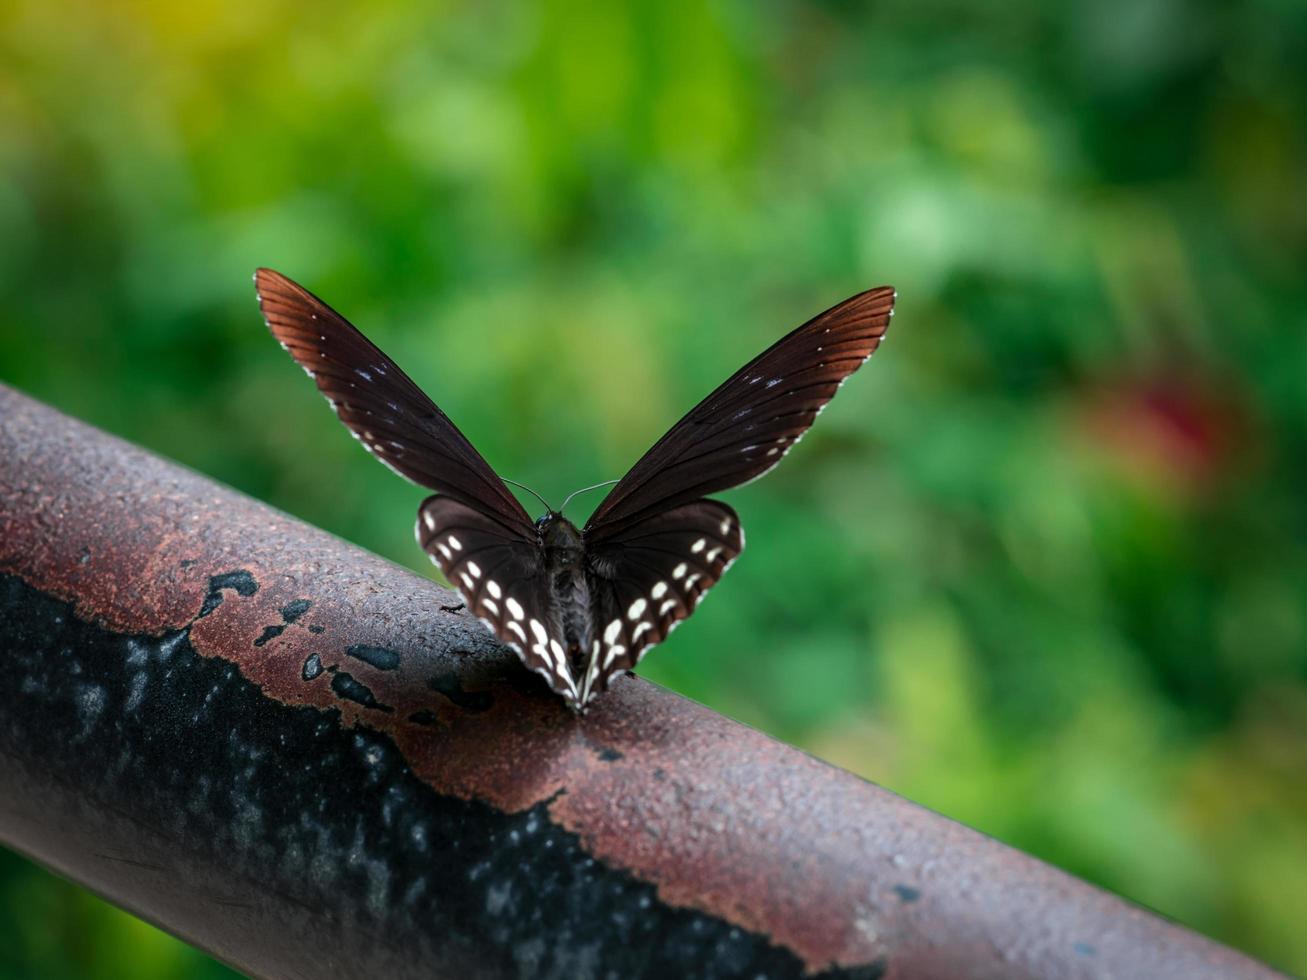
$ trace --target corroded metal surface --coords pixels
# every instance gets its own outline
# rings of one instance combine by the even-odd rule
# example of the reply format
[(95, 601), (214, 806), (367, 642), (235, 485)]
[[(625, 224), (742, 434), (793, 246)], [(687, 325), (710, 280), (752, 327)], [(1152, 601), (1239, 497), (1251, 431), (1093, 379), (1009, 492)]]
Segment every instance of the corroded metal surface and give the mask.
[(0, 385), (0, 839), (257, 976), (800, 976), (1000, 978), (1099, 977), (1272, 977), (1267, 968), (913, 804), (636, 678), (623, 681), (580, 720), (464, 612), (453, 593), (243, 496), (78, 423)]

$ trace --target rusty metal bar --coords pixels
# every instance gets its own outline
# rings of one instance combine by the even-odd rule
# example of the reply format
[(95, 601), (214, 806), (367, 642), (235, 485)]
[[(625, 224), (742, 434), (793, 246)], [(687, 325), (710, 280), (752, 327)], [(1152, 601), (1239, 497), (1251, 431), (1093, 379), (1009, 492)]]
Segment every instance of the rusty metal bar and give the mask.
[(1066, 977), (1247, 978), (1276, 976), (1266, 967), (966, 828), (637, 678), (624, 681), (579, 720), (461, 610), (457, 597), (422, 578), (0, 386), (0, 840), (256, 977), (722, 977), (1061, 978)]

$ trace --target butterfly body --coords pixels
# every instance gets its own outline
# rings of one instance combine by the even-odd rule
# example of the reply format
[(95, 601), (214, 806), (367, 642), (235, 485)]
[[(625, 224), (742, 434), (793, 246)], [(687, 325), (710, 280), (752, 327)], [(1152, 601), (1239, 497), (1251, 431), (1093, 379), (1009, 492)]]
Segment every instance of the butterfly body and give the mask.
[(556, 635), (560, 635), (573, 675), (580, 676), (593, 646), (593, 624), (590, 612), (590, 586), (582, 534), (571, 521), (556, 512), (549, 512), (537, 521), (544, 560), (544, 573), (550, 585), (553, 608), (556, 612)]
[(876, 350), (891, 318), (895, 293), (887, 286), (861, 293), (803, 324), (737, 371), (666, 433), (615, 486), (581, 529), (553, 509), (534, 522), (469, 441), (401, 369), (334, 310), (286, 277), (265, 268), (255, 275), (261, 308), (271, 331), (328, 398), (338, 416), (367, 450), (400, 475), (437, 492), (420, 505), (415, 537), (478, 618), (578, 713), (690, 615), (743, 550), (745, 535), (735, 510), (707, 495), (748, 483), (769, 471), (794, 447), (841, 385)]

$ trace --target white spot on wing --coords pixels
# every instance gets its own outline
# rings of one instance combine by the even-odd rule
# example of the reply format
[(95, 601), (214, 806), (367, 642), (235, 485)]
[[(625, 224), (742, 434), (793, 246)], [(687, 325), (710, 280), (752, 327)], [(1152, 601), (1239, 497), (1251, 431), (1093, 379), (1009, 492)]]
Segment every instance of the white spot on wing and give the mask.
[(626, 651), (626, 647), (620, 644), (610, 646), (606, 653), (603, 667), (606, 671), (619, 656), (623, 655)]
[(480, 567), (473, 561), (468, 561), (467, 566), (467, 570), (473, 578), (479, 578), (482, 573)]
[(668, 587), (665, 581), (658, 581), (653, 587), (650, 594), (652, 599), (657, 600), (661, 599), (666, 594)]
[(643, 613), (647, 606), (647, 601), (643, 598), (639, 598), (632, 603), (628, 610), (628, 617), (632, 620), (638, 619)]
[(453, 550), (460, 551), (464, 548), (459, 540), (454, 535), (450, 535), (447, 540), (449, 545)]
[(522, 620), (524, 617), (524, 610), (515, 598), (509, 597), (506, 601), (506, 605), (511, 615), (517, 620)]
[(659, 616), (665, 616), (677, 606), (677, 601), (674, 599), (669, 599), (662, 604), (659, 610)]
[(706, 539), (701, 537), (694, 542), (691, 547), (691, 552), (696, 554), (702, 551), (706, 545)]
[(434, 532), (437, 527), (437, 523), (434, 517), (429, 511), (424, 514), (424, 520), (427, 527), (430, 531)]
[(588, 700), (593, 682), (597, 675), (599, 668), (599, 643), (596, 639), (593, 644), (585, 676), (583, 681), (581, 694), (583, 699)]
[(532, 618), (529, 623), (532, 632), (540, 644), (546, 643), (548, 639), (548, 635), (542, 623), (539, 620)]
[(687, 567), (686, 563), (682, 562), (673, 569), (672, 576), (675, 579), (679, 579), (686, 574)]
[(484, 596), (481, 601), (481, 604), (483, 608), (487, 609), (495, 615), (499, 616), (499, 608), (496, 602), (488, 596)]
[(604, 642), (610, 646), (616, 641), (620, 634), (622, 626), (620, 618), (614, 620), (606, 627), (604, 634)]
[[(520, 623), (515, 621), (510, 621), (506, 624), (509, 629), (519, 636), (524, 643), (526, 640), (526, 634)], [(510, 604), (512, 601), (510, 598)]]
[(502, 590), (496, 581), (492, 579), (488, 579), (486, 585), (487, 591), (496, 599), (502, 598)]

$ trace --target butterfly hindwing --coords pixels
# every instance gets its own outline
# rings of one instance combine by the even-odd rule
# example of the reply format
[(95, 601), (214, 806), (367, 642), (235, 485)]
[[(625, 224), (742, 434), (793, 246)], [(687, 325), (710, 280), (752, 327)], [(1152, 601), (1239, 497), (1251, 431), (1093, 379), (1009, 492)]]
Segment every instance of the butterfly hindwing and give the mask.
[(416, 527), (418, 541), (459, 593), (470, 612), (477, 616), (500, 640), (512, 648), (528, 668), (542, 675), (554, 691), (570, 701), (577, 701), (577, 685), (572, 675), (551, 593), (544, 557), (538, 545), (509, 533), (494, 520), (447, 496), (435, 495), (422, 502)]
[(606, 689), (612, 677), (635, 666), (647, 649), (663, 641), (682, 620), (689, 616), (743, 550), (745, 537), (735, 510), (718, 501), (699, 500), (650, 516), (626, 528), (619, 542), (587, 544), (586, 557), (596, 644), (581, 681), (582, 701)]

